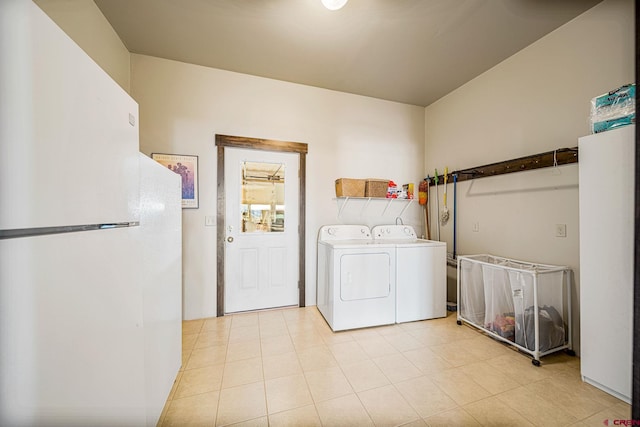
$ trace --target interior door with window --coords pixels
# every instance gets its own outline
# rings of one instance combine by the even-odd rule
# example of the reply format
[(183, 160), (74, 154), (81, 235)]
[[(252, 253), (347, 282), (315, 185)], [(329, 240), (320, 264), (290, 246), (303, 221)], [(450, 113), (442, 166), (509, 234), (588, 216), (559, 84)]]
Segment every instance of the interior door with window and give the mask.
[(224, 160), (225, 174), (225, 312), (229, 313), (293, 305), (297, 305), (299, 300), (298, 282), (299, 206), (299, 184), (298, 179), (299, 153), (277, 152), (226, 147)]

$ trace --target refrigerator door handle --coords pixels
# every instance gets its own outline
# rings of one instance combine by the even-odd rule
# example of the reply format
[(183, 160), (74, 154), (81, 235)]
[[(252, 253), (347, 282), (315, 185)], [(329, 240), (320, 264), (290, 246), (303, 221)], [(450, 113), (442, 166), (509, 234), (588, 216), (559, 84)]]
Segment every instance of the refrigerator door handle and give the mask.
[(117, 228), (140, 226), (139, 221), (132, 221), (130, 222), (104, 223), (100, 224), (73, 225), (67, 226), (42, 227), (34, 228), (0, 230), (0, 240), (48, 235), (75, 232), (103, 230)]

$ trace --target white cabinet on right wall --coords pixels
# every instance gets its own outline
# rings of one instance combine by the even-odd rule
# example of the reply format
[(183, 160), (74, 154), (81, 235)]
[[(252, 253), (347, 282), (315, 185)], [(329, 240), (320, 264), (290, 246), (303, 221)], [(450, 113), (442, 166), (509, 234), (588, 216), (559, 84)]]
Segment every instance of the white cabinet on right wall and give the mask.
[(629, 403), (631, 398), (633, 319), (634, 232), (635, 125), (579, 138), (580, 267), (581, 372), (583, 380)]

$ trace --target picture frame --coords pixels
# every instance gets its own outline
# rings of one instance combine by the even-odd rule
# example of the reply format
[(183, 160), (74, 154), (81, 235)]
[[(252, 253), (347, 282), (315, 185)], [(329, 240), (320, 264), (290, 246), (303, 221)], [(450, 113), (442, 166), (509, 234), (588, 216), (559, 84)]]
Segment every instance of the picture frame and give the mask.
[(199, 197), (198, 190), (199, 186), (198, 179), (198, 156), (158, 153), (152, 153), (151, 158), (162, 165), (166, 167), (170, 170), (182, 176), (182, 209), (197, 209), (199, 206)]

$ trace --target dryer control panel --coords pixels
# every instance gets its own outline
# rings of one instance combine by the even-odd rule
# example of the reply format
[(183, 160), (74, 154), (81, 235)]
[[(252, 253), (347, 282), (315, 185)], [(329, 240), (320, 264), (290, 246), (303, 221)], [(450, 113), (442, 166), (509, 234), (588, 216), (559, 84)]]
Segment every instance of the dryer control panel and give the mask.
[(345, 225), (340, 224), (336, 225), (326, 225), (321, 227), (319, 231), (318, 240), (321, 241), (348, 240), (371, 240), (372, 236), (369, 227), (362, 225)]

